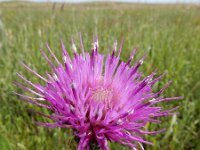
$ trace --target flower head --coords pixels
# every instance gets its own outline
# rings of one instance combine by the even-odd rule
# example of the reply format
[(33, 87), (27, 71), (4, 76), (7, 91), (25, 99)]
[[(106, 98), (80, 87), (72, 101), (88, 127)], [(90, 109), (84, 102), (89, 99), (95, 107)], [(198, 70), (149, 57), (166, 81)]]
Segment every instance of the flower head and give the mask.
[(79, 139), (78, 150), (89, 149), (90, 147), (90, 143), (94, 142), (98, 144), (98, 146), (104, 150), (108, 150), (107, 141), (114, 141), (128, 146), (134, 149), (138, 149), (139, 145), (142, 149), (142, 144), (152, 144), (151, 142), (145, 141), (142, 137), (143, 134), (155, 134), (164, 130), (151, 132), (144, 129), (145, 125), (152, 122), (159, 122), (156, 118), (169, 115), (175, 108), (163, 111), (161, 107), (155, 106), (155, 104), (165, 101), (181, 98), (180, 97), (166, 98), (160, 96), (163, 91), (169, 84), (169, 83), (157, 92), (152, 92), (152, 86), (159, 81), (162, 76), (155, 78), (156, 71), (151, 73), (148, 77), (143, 77), (141, 73), (138, 69), (143, 62), (145, 57), (138, 61), (132, 66), (130, 64), (137, 50), (138, 49), (134, 49), (127, 62), (120, 61), (121, 46), (117, 51), (117, 44), (115, 43), (111, 54), (104, 55), (99, 53), (98, 41), (97, 39), (93, 42), (91, 54), (85, 51), (81, 39), (81, 46), (82, 52), (79, 54), (75, 45), (72, 41), (72, 48), (74, 55), (71, 59), (62, 42), (63, 59), (63, 63), (60, 62), (50, 48), (47, 46), (48, 49), (56, 63), (55, 65), (42, 50), (41, 53), (50, 65), (52, 69), (52, 72), (43, 77), (24, 64), (22, 65), (35, 75), (46, 82), (46, 85), (35, 84), (25, 78), (21, 75), (17, 73), (19, 77), (32, 87), (32, 89), (20, 83), (14, 82), (20, 87), (37, 96), (33, 97), (16, 93), (19, 96), (24, 100), (33, 104), (49, 109), (52, 114), (50, 115), (43, 114), (38, 112), (42, 116), (52, 119), (52, 123), (35, 122), (40, 125), (55, 128), (59, 127), (64, 128), (72, 128), (76, 137)]

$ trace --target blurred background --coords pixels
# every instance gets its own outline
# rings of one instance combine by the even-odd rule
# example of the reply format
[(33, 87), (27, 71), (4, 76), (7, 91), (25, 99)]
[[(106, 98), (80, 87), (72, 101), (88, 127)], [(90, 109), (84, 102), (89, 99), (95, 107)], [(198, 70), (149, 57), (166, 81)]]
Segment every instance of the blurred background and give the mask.
[[(38, 110), (47, 113), (49, 112), (18, 100), (20, 98), (12, 94), (13, 90), (19, 93), (26, 93), (11, 83), (14, 81), (20, 81), (16, 76), (15, 72), (19, 72), (35, 83), (41, 82), (28, 72), (20, 65), (20, 61), (24, 61), (33, 69), (43, 75), (50, 70), (46, 62), (40, 54), (39, 49), (46, 50), (45, 45), (47, 41), (53, 50), (60, 59), (61, 57), (60, 39), (63, 40), (70, 53), (70, 38), (73, 36), (79, 47), (78, 33), (82, 33), (84, 45), (87, 50), (91, 50), (91, 46), (92, 36), (98, 34), (101, 52), (106, 53), (109, 48), (111, 48), (116, 38), (119, 42), (122, 37), (125, 37), (122, 55), (122, 60), (126, 61), (129, 57), (132, 48), (136, 47), (140, 48), (136, 58), (139, 58), (146, 53), (148, 53), (148, 57), (143, 65), (140, 69), (147, 75), (157, 68), (159, 69), (158, 74), (161, 74), (167, 70), (168, 73), (161, 82), (154, 87), (156, 91), (161, 88), (167, 81), (172, 80), (172, 84), (164, 93), (165, 97), (176, 96), (184, 96), (183, 100), (167, 102), (161, 104), (165, 109), (180, 106), (177, 112), (179, 113), (170, 117), (162, 118), (162, 124), (149, 124), (145, 127), (151, 130), (157, 130), (165, 127), (167, 131), (155, 136), (145, 136), (146, 139), (154, 143), (154, 146), (145, 145), (146, 150), (200, 150), (200, 43), (200, 0), (194, 0), (123, 0), (98, 1), (90, 0), (69, 0), (65, 1), (59, 0), (35, 0), (31, 1), (1, 1), (0, 4), (0, 150), (72, 150), (76, 149), (76, 144), (73, 139), (72, 131), (67, 129), (51, 129), (35, 125), (32, 121), (46, 121), (48, 120), (34, 114), (30, 113), (30, 109)], [(109, 143), (110, 150), (128, 150), (129, 148), (113, 143)]]

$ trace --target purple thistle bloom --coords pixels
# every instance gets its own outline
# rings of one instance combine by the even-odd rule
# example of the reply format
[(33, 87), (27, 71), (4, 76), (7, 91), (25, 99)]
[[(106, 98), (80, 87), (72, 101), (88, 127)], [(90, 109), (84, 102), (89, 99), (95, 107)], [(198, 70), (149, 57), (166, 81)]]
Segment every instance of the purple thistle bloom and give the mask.
[(152, 86), (159, 81), (162, 76), (155, 78), (156, 71), (152, 73), (148, 76), (143, 78), (141, 72), (137, 70), (143, 62), (144, 57), (132, 66), (130, 64), (137, 50), (134, 49), (127, 63), (120, 60), (120, 55), (122, 48), (122, 43), (117, 51), (117, 44), (115, 43), (112, 53), (106, 56), (98, 52), (98, 42), (97, 38), (93, 43), (92, 53), (85, 52), (82, 42), (80, 37), (82, 51), (80, 55), (72, 40), (72, 49), (74, 54), (74, 58), (70, 58), (62, 42), (63, 59), (64, 63), (61, 63), (56, 57), (47, 44), (47, 47), (52, 57), (55, 61), (56, 65), (50, 60), (46, 54), (42, 51), (41, 52), (44, 57), (50, 65), (52, 69), (52, 73), (47, 75), (46, 79), (31, 69), (27, 65), (23, 64), (23, 66), (35, 75), (46, 82), (46, 85), (34, 84), (18, 73), (17, 74), (22, 80), (32, 87), (32, 89), (20, 83), (15, 82), (15, 84), (27, 91), (37, 96), (33, 97), (16, 93), (19, 96), (25, 101), (51, 110), (52, 114), (48, 115), (37, 112), (40, 115), (52, 119), (54, 123), (49, 123), (35, 122), (40, 125), (55, 128), (72, 128), (79, 142), (77, 150), (90, 149), (91, 143), (95, 143), (104, 150), (108, 150), (108, 141), (117, 142), (128, 146), (134, 150), (139, 148), (143, 149), (142, 144), (153, 144), (149, 142), (142, 138), (142, 134), (156, 134), (163, 131), (164, 129), (152, 132), (144, 130), (145, 124), (153, 122), (159, 123), (158, 117), (171, 115), (176, 108), (163, 111), (161, 107), (155, 106), (155, 104), (165, 101), (180, 99), (180, 97), (165, 98), (161, 96), (162, 92), (167, 88), (170, 82), (165, 85), (159, 92), (152, 92)]

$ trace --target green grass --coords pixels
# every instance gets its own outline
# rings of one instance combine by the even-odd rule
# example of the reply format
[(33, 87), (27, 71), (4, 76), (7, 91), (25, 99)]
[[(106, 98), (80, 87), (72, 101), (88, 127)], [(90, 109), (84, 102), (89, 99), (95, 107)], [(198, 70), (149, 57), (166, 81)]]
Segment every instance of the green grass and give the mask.
[[(171, 117), (163, 118), (161, 125), (151, 124), (147, 126), (150, 130), (166, 128), (166, 132), (155, 136), (145, 136), (146, 139), (153, 142), (155, 146), (145, 146), (147, 150), (196, 150), (200, 149), (200, 90), (200, 6), (178, 5), (143, 5), (121, 4), (99, 4), (65, 5), (63, 10), (60, 9), (62, 5), (57, 5), (53, 11), (53, 4), (6, 3), (1, 3), (0, 8), (0, 107), (0, 149), (7, 150), (11, 149), (16, 150), (54, 150), (75, 149), (76, 147), (71, 131), (66, 129), (49, 129), (33, 124), (33, 120), (44, 120), (44, 118), (30, 113), (28, 109), (35, 109), (45, 111), (20, 101), (11, 91), (24, 92), (12, 84), (13, 81), (19, 81), (15, 74), (18, 71), (34, 82), (39, 82), (39, 80), (33, 76), (22, 67), (19, 62), (23, 61), (27, 62), (29, 66), (44, 75), (45, 71), (48, 71), (47, 64), (40, 54), (39, 49), (45, 49), (45, 43), (48, 42), (56, 54), (60, 57), (60, 40), (64, 40), (69, 51), (70, 46), (69, 42), (72, 35), (78, 43), (78, 32), (82, 32), (86, 49), (91, 50), (91, 42), (93, 34), (98, 34), (101, 52), (105, 53), (115, 40), (124, 36), (125, 40), (122, 55), (122, 60), (127, 60), (132, 48), (137, 46), (139, 49), (138, 58), (144, 54), (149, 53), (148, 57), (141, 69), (146, 76), (155, 69), (159, 68), (159, 74), (168, 71), (168, 75), (154, 88), (159, 90), (168, 80), (173, 80), (173, 84), (164, 92), (164, 96), (184, 96), (184, 100), (163, 103), (162, 106), (167, 109), (179, 105), (179, 114)], [(110, 144), (111, 149), (116, 150), (129, 149), (117, 144)]]

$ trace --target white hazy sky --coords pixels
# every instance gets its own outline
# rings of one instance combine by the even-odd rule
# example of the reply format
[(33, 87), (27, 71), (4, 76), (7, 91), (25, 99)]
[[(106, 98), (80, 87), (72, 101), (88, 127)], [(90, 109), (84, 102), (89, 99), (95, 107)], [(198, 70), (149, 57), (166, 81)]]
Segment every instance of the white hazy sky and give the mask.
[[(200, 0), (30, 0), (28, 1), (41, 2), (72, 2), (76, 3), (77, 2), (135, 2), (150, 3), (200, 3)], [(0, 0), (1, 1), (11, 1), (9, 0)]]

